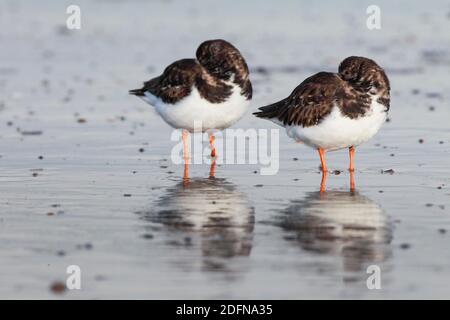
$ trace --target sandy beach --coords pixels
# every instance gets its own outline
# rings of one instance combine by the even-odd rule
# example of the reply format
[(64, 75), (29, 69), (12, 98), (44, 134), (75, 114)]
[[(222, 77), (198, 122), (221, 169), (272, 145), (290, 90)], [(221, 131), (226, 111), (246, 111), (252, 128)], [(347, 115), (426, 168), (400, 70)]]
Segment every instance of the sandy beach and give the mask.
[[(378, 1), (382, 14), (381, 30), (366, 29), (366, 1), (323, 2), (312, 5), (307, 1), (242, 2), (239, 6), (213, 1), (77, 1), (82, 11), (81, 30), (68, 30), (65, 25), (70, 1), (6, 1), (0, 3), (0, 248), (0, 299), (289, 299), (441, 299), (450, 297), (450, 93), (450, 5), (444, 1), (421, 3)], [(279, 170), (276, 175), (261, 175), (259, 164), (218, 164), (214, 180), (208, 178), (209, 166), (203, 163), (189, 166), (190, 184), (183, 186), (183, 166), (171, 163), (172, 129), (146, 104), (127, 92), (162, 72), (163, 67), (176, 59), (192, 57), (202, 40), (224, 38), (239, 48), (249, 63), (254, 94), (248, 114), (232, 128), (279, 128), (274, 124), (251, 115), (258, 107), (283, 98), (307, 76), (323, 70), (335, 72), (339, 62), (349, 55), (362, 55), (376, 60), (386, 70), (392, 86), (390, 118), (377, 135), (356, 150), (355, 193), (349, 192), (348, 153), (344, 150), (326, 154), (330, 172), (325, 194), (318, 193), (321, 177), (317, 152), (289, 139), (281, 128)], [(66, 267), (77, 264), (82, 270), (82, 290), (54, 290), (67, 279)], [(368, 265), (378, 265), (381, 270), (381, 290), (369, 290), (366, 285)]]

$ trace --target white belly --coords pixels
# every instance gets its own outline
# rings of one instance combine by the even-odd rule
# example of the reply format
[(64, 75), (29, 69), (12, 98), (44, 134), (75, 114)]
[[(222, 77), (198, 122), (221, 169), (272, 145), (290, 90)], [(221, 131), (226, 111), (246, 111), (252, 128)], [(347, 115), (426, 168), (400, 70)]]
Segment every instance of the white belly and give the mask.
[(336, 105), (330, 114), (318, 125), (305, 128), (301, 126), (287, 126), (286, 131), (289, 136), (297, 141), (302, 142), (311, 147), (316, 148), (322, 148), (329, 151), (359, 145), (367, 141), (375, 135), (379, 130), (381, 126), (386, 120), (385, 106), (378, 103), (374, 98), (369, 112), (363, 117), (356, 119), (351, 119), (343, 115)]
[(145, 97), (142, 97), (145, 101), (154, 106), (156, 110), (165, 121), (171, 126), (178, 129), (185, 129), (191, 132), (204, 132), (208, 130), (217, 129), (222, 130), (232, 125), (244, 116), (249, 106), (249, 100), (240, 94), (240, 88), (233, 84), (233, 93), (224, 103), (212, 103), (201, 97), (194, 85), (190, 95), (174, 104), (166, 104), (159, 98), (147, 92), (145, 93)]

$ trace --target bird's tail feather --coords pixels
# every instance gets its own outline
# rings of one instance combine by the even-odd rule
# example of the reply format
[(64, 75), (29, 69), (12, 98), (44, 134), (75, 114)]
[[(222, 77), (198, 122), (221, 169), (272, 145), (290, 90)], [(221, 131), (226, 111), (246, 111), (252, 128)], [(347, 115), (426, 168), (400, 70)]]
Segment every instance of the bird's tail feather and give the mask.
[(135, 95), (138, 96), (144, 96), (144, 94), (145, 90), (142, 88), (140, 89), (135, 89), (129, 90), (129, 94)]
[(279, 114), (280, 110), (284, 103), (284, 100), (265, 106), (259, 108), (260, 111), (254, 112), (253, 115), (260, 118), (270, 119), (277, 118)]

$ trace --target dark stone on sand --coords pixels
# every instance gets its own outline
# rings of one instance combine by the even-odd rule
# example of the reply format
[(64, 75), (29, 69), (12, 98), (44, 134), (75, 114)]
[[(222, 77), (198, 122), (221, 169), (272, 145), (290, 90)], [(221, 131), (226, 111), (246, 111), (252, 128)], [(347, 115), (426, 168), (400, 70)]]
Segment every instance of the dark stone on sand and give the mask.
[(144, 234), (142, 237), (145, 239), (152, 239), (155, 237), (151, 234)]
[(50, 285), (50, 289), (53, 293), (57, 294), (61, 294), (65, 292), (66, 288), (66, 285), (62, 282), (60, 281), (56, 281)]
[(421, 144), (425, 143), (424, 142), (424, 139), (420, 139), (417, 141)]
[(41, 160), (43, 159), (43, 156), (38, 156), (38, 159)]
[(442, 94), (437, 92), (429, 92), (431, 93), (427, 93), (426, 96), (428, 98), (438, 99), (442, 99)]
[(256, 73), (260, 74), (267, 75), (269, 74), (269, 70), (265, 67), (263, 66), (259, 66), (255, 68), (254, 68), (253, 72)]
[(443, 228), (441, 228), (437, 231), (439, 231), (439, 233), (444, 234), (448, 231), (447, 230)]
[(123, 194), (124, 197), (130, 197), (133, 195), (129, 194)]
[(256, 184), (258, 185), (254, 185), (254, 187), (263, 187), (263, 185), (261, 184)]
[(27, 136), (43, 135), (41, 134), (44, 132), (37, 130), (33, 131), (22, 131), (21, 134)]
[(390, 174), (390, 175), (394, 174), (394, 170), (392, 169), (388, 169), (386, 170), (382, 170), (381, 173), (384, 174)]
[(84, 118), (80, 118), (76, 121), (79, 123), (85, 123), (88, 121)]
[(404, 250), (408, 249), (412, 246), (411, 245), (407, 243), (404, 243), (400, 245), (400, 248)]
[(145, 151), (144, 148), (140, 148), (139, 151), (140, 153), (141, 151), (141, 153)]

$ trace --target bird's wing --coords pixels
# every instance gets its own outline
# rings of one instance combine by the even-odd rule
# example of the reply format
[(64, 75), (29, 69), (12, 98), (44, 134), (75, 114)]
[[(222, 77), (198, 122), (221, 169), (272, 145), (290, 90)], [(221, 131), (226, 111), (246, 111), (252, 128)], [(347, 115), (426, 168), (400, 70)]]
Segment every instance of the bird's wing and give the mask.
[(277, 120), (285, 125), (299, 125), (305, 127), (313, 126), (321, 122), (330, 113), (334, 105), (342, 103), (344, 92), (343, 81), (334, 73), (321, 72), (306, 79), (286, 98), (273, 104), (259, 108), (259, 112), (253, 113), (258, 117)]
[(190, 94), (193, 85), (201, 72), (201, 66), (193, 59), (182, 59), (171, 64), (164, 70), (163, 74), (144, 83), (144, 85), (141, 89), (131, 90), (129, 93), (141, 96), (148, 92), (157, 97), (161, 98), (164, 103), (174, 104)]

